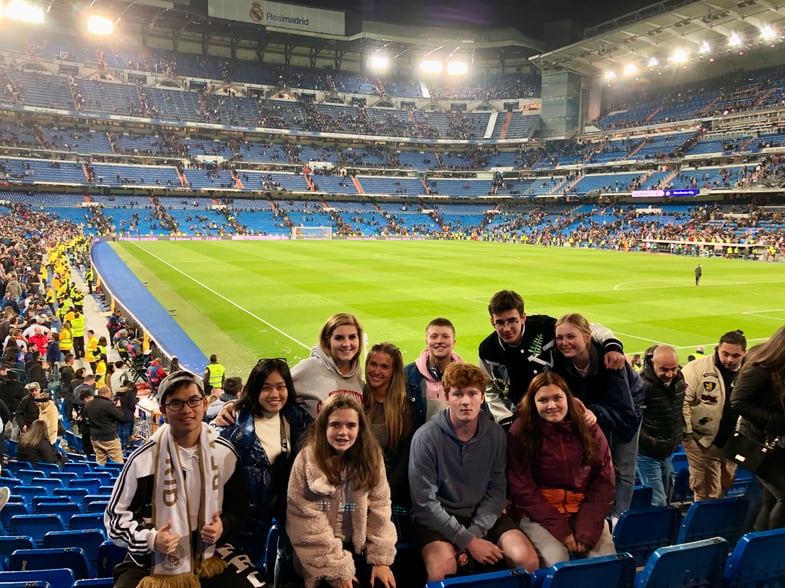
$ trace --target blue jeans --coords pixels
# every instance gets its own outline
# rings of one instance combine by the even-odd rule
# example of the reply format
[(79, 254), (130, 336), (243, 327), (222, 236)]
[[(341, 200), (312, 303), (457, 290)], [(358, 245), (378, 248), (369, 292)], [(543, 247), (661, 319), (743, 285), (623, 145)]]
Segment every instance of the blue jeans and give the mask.
[(652, 506), (664, 506), (670, 503), (675, 480), (673, 464), (671, 455), (664, 459), (659, 459), (639, 454), (637, 460), (638, 475), (642, 482), (652, 488)]
[(117, 432), (121, 442), (121, 446), (124, 450), (129, 448), (130, 444), (130, 438), (133, 430), (134, 424), (133, 420), (128, 422), (119, 422)]
[(639, 428), (632, 440), (625, 442), (619, 442), (611, 437), (610, 446), (615, 473), (615, 479), (616, 487), (614, 504), (612, 510), (612, 515), (618, 515), (629, 509), (631, 504), (634, 490), (636, 467), (636, 459), (638, 452)]

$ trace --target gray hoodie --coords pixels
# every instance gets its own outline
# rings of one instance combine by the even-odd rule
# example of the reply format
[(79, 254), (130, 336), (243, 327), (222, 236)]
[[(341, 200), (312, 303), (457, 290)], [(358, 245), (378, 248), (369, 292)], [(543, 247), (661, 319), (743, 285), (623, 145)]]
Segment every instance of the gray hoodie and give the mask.
[(362, 399), (364, 384), (362, 379), (361, 362), (357, 361), (350, 373), (345, 375), (340, 373), (332, 358), (317, 346), (312, 349), (310, 357), (300, 361), (291, 369), (291, 373), (295, 387), (298, 403), (315, 419), (323, 403), (329, 396), (339, 393), (351, 393), (358, 397), (362, 405)]
[[(477, 434), (465, 443), (456, 436), (449, 417), (449, 409), (445, 409), (417, 430), (412, 440), (409, 467), (409, 478), (414, 516), (417, 523), (439, 534), (462, 550), (474, 537), (483, 538), (496, 522), (507, 503), (506, 492), (506, 438), (503, 429), (484, 412), (480, 412)], [(456, 517), (471, 521), (466, 528)]]

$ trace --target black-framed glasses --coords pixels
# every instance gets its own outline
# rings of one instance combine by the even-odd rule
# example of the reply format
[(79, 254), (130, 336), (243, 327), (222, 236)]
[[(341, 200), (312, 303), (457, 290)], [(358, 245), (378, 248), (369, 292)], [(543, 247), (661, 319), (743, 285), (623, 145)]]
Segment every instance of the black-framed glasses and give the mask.
[(170, 401), (163, 406), (175, 412), (179, 412), (183, 410), (186, 405), (190, 408), (197, 408), (204, 400), (204, 396), (194, 396), (186, 400), (175, 399)]
[(495, 320), (493, 324), (498, 328), (502, 328), (506, 326), (511, 328), (516, 326), (520, 323), (520, 319), (516, 318), (509, 318), (505, 320), (503, 319), (499, 319)]

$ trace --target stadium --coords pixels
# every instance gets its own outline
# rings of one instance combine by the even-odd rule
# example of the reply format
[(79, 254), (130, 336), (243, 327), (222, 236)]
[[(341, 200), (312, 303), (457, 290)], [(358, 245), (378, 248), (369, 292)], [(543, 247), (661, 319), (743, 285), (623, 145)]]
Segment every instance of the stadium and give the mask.
[[(103, 333), (106, 316), (118, 309), (140, 344), (139, 380), (151, 359), (201, 375), (214, 352), (232, 375), (245, 377), (258, 358), (285, 357), (291, 366), (308, 357), (326, 318), (337, 312), (351, 312), (363, 322), (366, 348), (381, 341), (394, 341), (408, 364), (420, 355), (428, 321), (446, 315), (457, 327), (455, 351), (471, 363), (489, 330), (487, 304), (494, 292), (513, 288), (524, 296), (527, 314), (561, 315), (577, 311), (612, 330), (630, 356), (657, 344), (673, 345), (681, 363), (714, 347), (721, 334), (740, 328), (751, 346), (764, 342), (785, 322), (782, 294), (785, 245), (785, 4), (779, 0), (665, 0), (599, 12), (589, 27), (553, 22), (537, 33), (515, 18), (472, 23), (473, 16), (409, 20), (373, 3), (306, 3), (176, 0), (6, 1), (0, 14), (0, 195), (5, 248), (43, 243), (67, 262), (95, 308), (86, 319)], [(679, 452), (679, 501), (685, 511), (692, 499), (684, 453)], [(716, 562), (706, 585), (755, 585), (734, 579)], [(731, 494), (742, 497), (754, 476), (738, 475)], [(734, 548), (742, 527), (701, 537), (723, 536)], [(91, 575), (99, 575), (96, 551)]]

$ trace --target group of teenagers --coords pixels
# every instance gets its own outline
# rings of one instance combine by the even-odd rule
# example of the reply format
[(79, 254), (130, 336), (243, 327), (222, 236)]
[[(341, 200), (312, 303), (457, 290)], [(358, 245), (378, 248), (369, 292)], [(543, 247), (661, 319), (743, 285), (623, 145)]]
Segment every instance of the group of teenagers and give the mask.
[(115, 587), (132, 588), (266, 585), (259, 564), (265, 555), (266, 538), (274, 520), (279, 527), (274, 584), (302, 581), (306, 588), (396, 587), (409, 584), (416, 575), (396, 557), (398, 542), (405, 542), (425, 570), (417, 580), (430, 581), (499, 565), (532, 570), (571, 558), (615, 553), (607, 517), (628, 510), (632, 498), (639, 433), (645, 394), (643, 384), (611, 332), (575, 313), (558, 318), (525, 314), (521, 295), (507, 289), (493, 295), (488, 308), (494, 331), (479, 344), (479, 366), (464, 362), (455, 352), (456, 331), (449, 320), (437, 317), (426, 326), (426, 348), (416, 361), (405, 365), (399, 347), (387, 342), (372, 345), (361, 368), (364, 331), (357, 317), (344, 312), (329, 317), (311, 354), (290, 369), (284, 359), (261, 359), (252, 369), (237, 400), (225, 404), (211, 426), (203, 422), (208, 405), (201, 378), (183, 370), (170, 373), (159, 385), (158, 398), (166, 423), (127, 459), (104, 514), (110, 539), (129, 548), (127, 558), (114, 569)]

